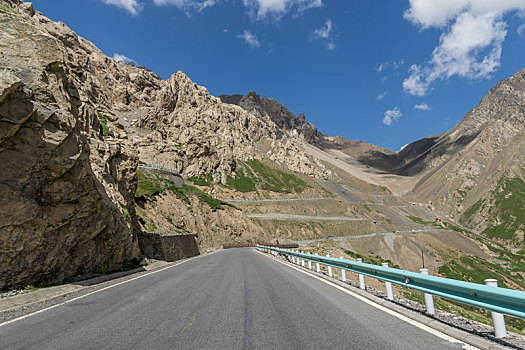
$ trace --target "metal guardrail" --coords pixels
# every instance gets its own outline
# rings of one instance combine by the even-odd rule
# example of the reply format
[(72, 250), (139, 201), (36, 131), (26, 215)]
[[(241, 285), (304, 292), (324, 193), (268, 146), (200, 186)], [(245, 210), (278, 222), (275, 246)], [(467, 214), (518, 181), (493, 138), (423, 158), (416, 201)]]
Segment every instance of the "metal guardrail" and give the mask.
[(525, 292), (521, 291), (444, 278), (388, 267), (379, 266), (355, 261), (297, 252), (289, 250), (259, 245), (258, 248), (271, 250), (281, 254), (306, 260), (372, 277), (413, 289), (470, 305), (512, 316), (525, 319)]
[(173, 173), (178, 176), (182, 178), (184, 178), (183, 175), (178, 172), (178, 171), (161, 166), (139, 163), (138, 166), (145, 167), (154, 168), (164, 170)]
[[(231, 243), (229, 244), (223, 244), (222, 247), (223, 249), (236, 248), (255, 247), (262, 244), (259, 243)], [(272, 247), (289, 248), (298, 248), (298, 245), (294, 243), (285, 243), (281, 244), (263, 244), (264, 246), (268, 247), (268, 246)]]

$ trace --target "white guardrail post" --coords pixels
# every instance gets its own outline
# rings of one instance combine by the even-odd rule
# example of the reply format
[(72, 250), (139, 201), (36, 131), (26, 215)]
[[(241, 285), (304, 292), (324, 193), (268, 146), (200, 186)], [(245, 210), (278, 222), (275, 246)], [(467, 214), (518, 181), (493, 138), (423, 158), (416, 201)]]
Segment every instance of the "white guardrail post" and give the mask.
[[(498, 338), (503, 338), (507, 336), (507, 334), (504, 316), (503, 314), (492, 311), (491, 312), (494, 327), (495, 337)], [(497, 287), (498, 283), (496, 279), (486, 279), (484, 283), (488, 286)]]
[[(424, 297), (427, 313), (427, 314), (431, 315), (435, 315), (435, 309), (432, 295), (427, 293), (424, 293)], [(426, 275), (428, 275), (428, 269), (420, 269), (420, 273)]]
[[(360, 274), (358, 274), (359, 284), (359, 288), (363, 290), (367, 289), (366, 288), (364, 279), (364, 275)], [(358, 258), (357, 261), (362, 263), (362, 258)]]
[[(333, 277), (332, 267), (331, 266), (327, 266), (328, 270), (328, 275), (329, 277)], [(328, 254), (325, 256), (329, 258), (331, 256)]]
[[(342, 281), (345, 282), (347, 281), (346, 276), (346, 270), (342, 269), (341, 270)], [(340, 259), (342, 259), (345, 257), (341, 256)]]
[[(316, 272), (320, 273), (319, 272), (321, 271), (319, 262), (316, 262)], [(320, 254), (316, 253), (314, 254), (318, 256)]]
[[(303, 260), (305, 259), (302, 259), (301, 264), (303, 267), (306, 267), (306, 261)], [(305, 252), (300, 252), (303, 253)]]
[(308, 264), (308, 269), (311, 270), (312, 270), (312, 263), (309, 259)]
[[(394, 300), (392, 285), (390, 282), (386, 281), (385, 282), (385, 287), (387, 298), (387, 299), (392, 300)], [(385, 262), (381, 264), (384, 267), (388, 267), (389, 264), (386, 262)]]

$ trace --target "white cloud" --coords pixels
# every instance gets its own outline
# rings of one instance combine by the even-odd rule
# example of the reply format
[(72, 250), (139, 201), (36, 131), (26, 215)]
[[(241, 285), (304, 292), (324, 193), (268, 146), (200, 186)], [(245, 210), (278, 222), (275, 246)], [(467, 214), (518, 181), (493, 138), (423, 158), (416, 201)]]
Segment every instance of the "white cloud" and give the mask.
[(384, 92), (382, 93), (377, 96), (377, 100), (380, 101), (384, 99), (384, 98), (387, 94), (387, 92)]
[(129, 12), (131, 15), (136, 16), (142, 9), (142, 4), (137, 0), (103, 0), (105, 4), (112, 5), (116, 6), (125, 10)]
[(249, 46), (253, 48), (257, 48), (261, 46), (259, 41), (256, 36), (257, 35), (252, 34), (250, 31), (244, 30), (243, 34), (237, 35), (237, 37), (243, 39)]
[(405, 18), (424, 29), (433, 27), (443, 29), (438, 46), (434, 49), (430, 60), (422, 65), (412, 65), (409, 71), (410, 75), (403, 83), (404, 91), (412, 95), (424, 96), (432, 89), (432, 84), (439, 79), (447, 79), (455, 75), (469, 79), (489, 78), (500, 65), (502, 45), (507, 33), (507, 24), (502, 18), (508, 12), (525, 10), (525, 0), (439, 0), (410, 0), (410, 7), (404, 14)]
[(333, 28), (333, 24), (331, 19), (327, 19), (325, 23), (321, 28), (317, 29), (314, 30), (312, 36), (313, 39), (318, 39), (323, 41), (326, 43), (327, 49), (333, 51), (336, 47), (335, 43), (333, 39), (333, 34), (332, 30)]
[(131, 62), (136, 63), (136, 61), (124, 55), (118, 54), (119, 53), (114, 53), (113, 58), (116, 62), (123, 61), (121, 62), (129, 63)]
[(216, 0), (206, 0), (202, 1), (192, 0), (153, 0), (153, 3), (158, 6), (166, 6), (170, 5), (174, 6), (183, 11), (189, 16), (191, 15), (191, 11), (201, 12), (207, 8), (216, 5), (218, 1)]
[(430, 106), (426, 103), (420, 103), (422, 104), (418, 104), (414, 105), (414, 109), (418, 110), (429, 111), (430, 111)]
[(385, 62), (380, 64), (376, 69), (377, 72), (380, 73), (387, 69), (391, 69), (395, 71), (397, 71), (404, 63), (404, 59), (400, 59), (396, 61), (394, 60)]
[(525, 24), (523, 24), (519, 26), (516, 31), (519, 36), (521, 37), (525, 37)]
[(391, 125), (392, 123), (397, 121), (398, 119), (402, 117), (402, 114), (399, 107), (393, 107), (395, 108), (385, 111), (383, 121), (382, 119), (383, 124), (387, 125)]
[(295, 11), (298, 15), (312, 8), (320, 7), (324, 6), (322, 0), (243, 0), (244, 6), (245, 4), (253, 19), (262, 20), (269, 16), (278, 19), (290, 11)]

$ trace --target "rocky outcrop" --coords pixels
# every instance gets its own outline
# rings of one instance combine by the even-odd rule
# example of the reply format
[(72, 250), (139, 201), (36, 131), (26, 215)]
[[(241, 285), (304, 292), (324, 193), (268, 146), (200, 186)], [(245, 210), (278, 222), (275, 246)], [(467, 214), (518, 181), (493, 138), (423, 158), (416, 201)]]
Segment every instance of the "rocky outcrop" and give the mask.
[(237, 105), (257, 116), (262, 120), (268, 120), (276, 124), (280, 133), (277, 135), (289, 134), (299, 137), (312, 144), (317, 144), (322, 138), (322, 134), (318, 132), (317, 127), (313, 124), (307, 122), (304, 114), (302, 113), (296, 116), (280, 103), (274, 99), (265, 97), (261, 98), (256, 92), (251, 91), (244, 95), (220, 95), (221, 102)]
[(138, 158), (117, 142), (103, 139), (96, 113), (97, 98), (91, 95), (93, 90), (88, 88), (90, 77), (79, 65), (80, 61), (73, 51), (81, 47), (86, 51), (100, 53), (90, 44), (80, 39), (63, 25), (52, 22), (33, 10), (31, 4), (25, 3), (0, 13), (0, 245), (0, 289), (38, 283), (54, 283), (79, 273), (112, 271), (139, 258), (138, 246), (132, 227), (134, 216), (133, 198), (136, 182), (134, 174)]

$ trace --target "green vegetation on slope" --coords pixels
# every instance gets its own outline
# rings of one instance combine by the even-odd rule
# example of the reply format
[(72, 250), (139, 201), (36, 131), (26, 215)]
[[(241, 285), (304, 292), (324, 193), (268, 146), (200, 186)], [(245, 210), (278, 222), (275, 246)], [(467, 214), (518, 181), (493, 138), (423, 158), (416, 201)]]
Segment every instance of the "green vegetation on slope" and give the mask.
[(231, 177), (227, 179), (227, 184), (238, 191), (243, 192), (251, 192), (256, 190), (255, 182), (253, 177), (245, 176), (243, 169), (237, 169), (235, 172), (236, 177), (234, 178)]
[(447, 221), (442, 221), (442, 223), (440, 224), (436, 222), (432, 221), (426, 221), (420, 218), (415, 216), (409, 215), (408, 218), (410, 219), (414, 222), (422, 225), (435, 227), (435, 228), (451, 230), (464, 233), (465, 232), (470, 232), (470, 231), (452, 223)]
[(517, 239), (516, 230), (525, 230), (525, 182), (519, 177), (514, 178), (502, 177), (498, 184), (498, 188), (492, 192), (494, 201), (493, 206), (489, 209), (489, 213), (492, 219), (488, 227), (483, 231), (487, 236), (492, 238), (513, 239)]
[(406, 217), (410, 218), (409, 219), (416, 223), (427, 226), (432, 226), (437, 228), (441, 228), (443, 227), (433, 221), (426, 221), (420, 218), (415, 216), (410, 215)]
[(286, 193), (299, 193), (309, 186), (305, 182), (294, 174), (277, 169), (271, 167), (258, 160), (254, 159), (247, 162), (237, 162), (238, 168), (235, 172), (236, 178), (228, 178), (227, 183), (230, 187), (242, 192), (249, 192), (254, 191), (258, 188), (275, 192)]
[(98, 117), (100, 125), (100, 132), (103, 136), (112, 135), (112, 133), (107, 124), (107, 116), (106, 116), (99, 112), (97, 112)]
[(222, 205), (230, 205), (205, 193), (196, 187), (184, 184), (180, 187), (175, 186), (173, 181), (153, 175), (146, 174), (137, 170), (138, 179), (138, 183), (135, 197), (140, 197), (151, 200), (154, 200), (156, 196), (168, 190), (175, 194), (180, 199), (190, 206), (191, 202), (189, 197), (193, 195), (197, 196), (201, 200), (207, 203), (211, 208), (214, 211), (218, 209), (223, 209)]

